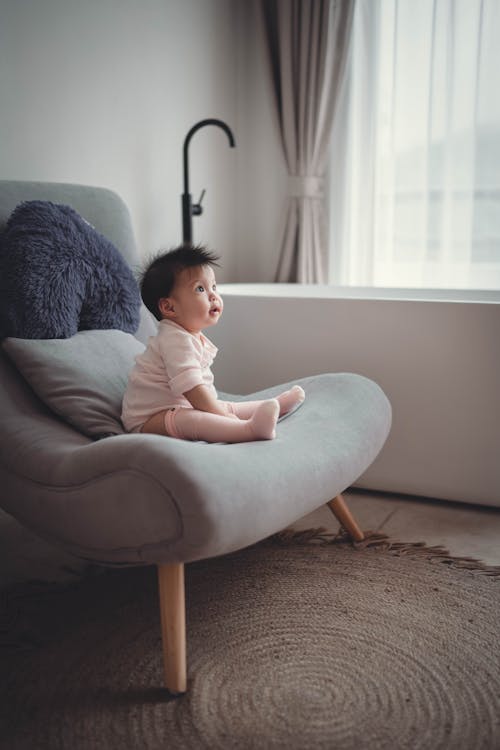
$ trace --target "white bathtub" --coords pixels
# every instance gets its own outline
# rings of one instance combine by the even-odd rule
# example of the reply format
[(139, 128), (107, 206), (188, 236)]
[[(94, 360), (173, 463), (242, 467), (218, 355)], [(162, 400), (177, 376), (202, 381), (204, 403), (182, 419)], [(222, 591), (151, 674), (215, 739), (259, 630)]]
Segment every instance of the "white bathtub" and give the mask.
[(438, 291), (351, 289), (324, 286), (285, 284), (227, 284), (220, 287), (226, 307), (220, 323), (208, 333), (220, 350), (214, 366), (217, 388), (231, 392), (248, 393), (270, 385), (321, 372), (351, 371), (366, 375), (382, 385), (393, 406), (393, 428), (383, 452), (356, 485), (362, 487), (488, 505), (500, 506), (500, 294), (493, 292), (444, 292)]

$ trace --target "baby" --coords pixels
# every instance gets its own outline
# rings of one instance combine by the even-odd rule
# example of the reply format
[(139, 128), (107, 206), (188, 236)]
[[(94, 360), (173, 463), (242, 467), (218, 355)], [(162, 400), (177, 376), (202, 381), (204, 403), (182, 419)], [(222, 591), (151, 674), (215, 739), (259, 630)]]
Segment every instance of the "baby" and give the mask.
[(304, 390), (298, 385), (274, 399), (236, 403), (219, 400), (213, 384), (213, 376), (210, 367), (218, 350), (201, 331), (218, 323), (224, 304), (217, 290), (213, 267), (218, 265), (218, 257), (201, 246), (182, 245), (174, 250), (159, 255), (149, 265), (141, 278), (141, 295), (145, 305), (160, 322), (157, 335), (150, 338), (145, 352), (137, 357), (123, 398), (122, 421), (126, 431), (159, 434), (187, 440), (234, 443), (274, 438), (277, 419), (304, 400)]

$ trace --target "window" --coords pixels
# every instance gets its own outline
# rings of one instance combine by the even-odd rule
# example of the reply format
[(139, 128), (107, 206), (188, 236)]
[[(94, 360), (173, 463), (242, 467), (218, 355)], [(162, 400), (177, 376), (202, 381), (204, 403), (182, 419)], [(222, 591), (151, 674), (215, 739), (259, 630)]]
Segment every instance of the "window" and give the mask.
[(335, 118), (330, 173), (330, 283), (360, 286), (467, 289), (500, 289), (500, 97), (497, 92), (500, 64), (500, 0), (356, 0), (352, 42), (345, 83)]

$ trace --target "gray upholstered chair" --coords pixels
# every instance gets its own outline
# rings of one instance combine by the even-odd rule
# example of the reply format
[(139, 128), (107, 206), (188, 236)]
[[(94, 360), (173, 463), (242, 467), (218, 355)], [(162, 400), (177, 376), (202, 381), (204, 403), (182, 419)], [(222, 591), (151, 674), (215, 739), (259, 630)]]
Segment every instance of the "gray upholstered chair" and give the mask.
[[(381, 450), (390, 429), (391, 411), (387, 398), (374, 382), (354, 374), (326, 374), (299, 380), (306, 392), (306, 401), (296, 413), (279, 423), (276, 440), (232, 445), (190, 442), (154, 435), (122, 434), (93, 441), (47, 408), (2, 350), (0, 354), (0, 491), (2, 507), (20, 522), (77, 557), (108, 565), (158, 565), (166, 687), (177, 694), (186, 690), (184, 563), (224, 554), (252, 544), (280, 530), (326, 503), (355, 540), (364, 538), (340, 494), (360, 476)], [(138, 263), (129, 214), (122, 200), (109, 190), (65, 184), (2, 181), (0, 185), (0, 232), (16, 204), (26, 200), (47, 200), (70, 205), (114, 243), (131, 265)], [(137, 338), (144, 342), (155, 330), (155, 323), (144, 307)], [(284, 387), (278, 386), (248, 397), (273, 396)]]

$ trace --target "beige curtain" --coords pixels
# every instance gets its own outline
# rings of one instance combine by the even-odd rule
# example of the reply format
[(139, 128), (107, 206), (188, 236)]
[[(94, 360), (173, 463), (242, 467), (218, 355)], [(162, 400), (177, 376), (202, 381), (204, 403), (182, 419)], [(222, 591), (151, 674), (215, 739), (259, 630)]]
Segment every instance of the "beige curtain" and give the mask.
[(284, 152), (289, 172), (289, 183), (286, 222), (284, 227), (276, 281), (311, 283), (326, 283), (328, 259), (326, 216), (324, 202), (324, 176), (328, 159), (328, 150), (336, 102), (339, 93), (347, 55), (355, 0), (259, 0), (261, 26), (269, 53), (270, 67)]

